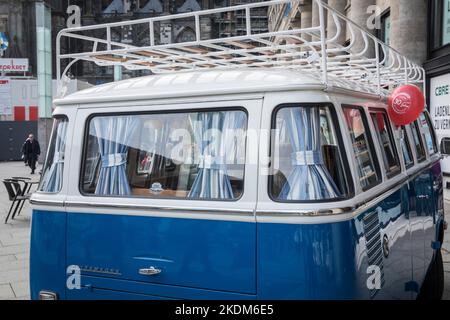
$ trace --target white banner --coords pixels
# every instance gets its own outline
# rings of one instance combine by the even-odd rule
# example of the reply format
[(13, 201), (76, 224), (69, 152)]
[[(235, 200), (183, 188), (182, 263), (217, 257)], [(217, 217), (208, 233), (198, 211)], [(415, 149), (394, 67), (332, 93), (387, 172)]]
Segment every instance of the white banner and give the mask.
[[(430, 79), (430, 110), (439, 145), (443, 137), (444, 138), (450, 138), (450, 74), (439, 76)], [(442, 170), (447, 173), (450, 173), (450, 158), (448, 157), (442, 161)]]
[(11, 82), (10, 78), (2, 77), (0, 79), (0, 115), (11, 115), (12, 113), (12, 104), (11, 99), (12, 101), (11, 88)]
[(0, 59), (0, 72), (27, 72), (29, 68), (29, 60), (27, 59), (14, 59), (2, 58), (4, 59)]

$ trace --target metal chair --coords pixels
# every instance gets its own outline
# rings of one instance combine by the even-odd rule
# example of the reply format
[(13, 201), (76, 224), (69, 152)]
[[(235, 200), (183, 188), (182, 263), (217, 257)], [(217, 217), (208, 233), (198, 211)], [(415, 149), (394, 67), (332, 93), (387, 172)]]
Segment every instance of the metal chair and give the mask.
[[(30, 193), (32, 186), (39, 183), (38, 181), (32, 181), (31, 178), (27, 177), (11, 177), (10, 180), (17, 180), (23, 183), (22, 192), (20, 195), (30, 197), (31, 193)], [(25, 201), (22, 201), (22, 202), (19, 209), (17, 213), (17, 216), (19, 216), (23, 208)]]
[[(6, 225), (11, 215), (12, 221), (18, 213), (22, 210), (24, 202), (29, 199), (29, 195), (25, 194), (25, 188), (22, 188), (21, 183), (20, 185), (21, 180), (11, 179), (4, 179), (3, 182), (8, 193), (9, 199), (12, 202), (9, 210), (5, 220)], [(26, 181), (21, 181), (24, 182)]]

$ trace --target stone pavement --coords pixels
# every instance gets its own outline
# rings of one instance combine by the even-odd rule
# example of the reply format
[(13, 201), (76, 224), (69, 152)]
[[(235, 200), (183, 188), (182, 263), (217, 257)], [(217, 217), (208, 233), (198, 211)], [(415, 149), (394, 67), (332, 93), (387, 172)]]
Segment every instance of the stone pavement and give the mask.
[[(0, 185), (0, 300), (5, 299), (29, 299), (29, 252), (30, 220), (31, 212), (28, 202), (25, 206), (20, 216), (6, 225), (3, 222), (10, 205), (6, 191), (3, 185)], [(8, 163), (0, 162), (0, 181), (11, 176), (21, 176), (33, 178), (33, 180), (38, 179), (39, 175), (29, 175), (29, 169), (21, 162), (10, 162)], [(445, 241), (442, 250), (444, 259), (445, 277), (445, 286), (444, 299), (450, 300), (450, 231), (448, 230), (445, 237)], [(446, 211), (447, 221), (450, 222), (450, 190), (446, 196)]]
[(13, 176), (29, 177), (33, 180), (37, 180), (40, 175), (30, 175), (30, 170), (21, 162), (10, 162), (8, 163), (0, 162), (0, 261), (0, 300), (5, 299), (29, 299), (29, 253), (30, 221), (31, 211), (28, 203), (26, 203), (20, 215), (6, 225), (4, 224), (4, 220), (9, 209), (10, 203), (6, 190), (1, 182), (4, 179)]

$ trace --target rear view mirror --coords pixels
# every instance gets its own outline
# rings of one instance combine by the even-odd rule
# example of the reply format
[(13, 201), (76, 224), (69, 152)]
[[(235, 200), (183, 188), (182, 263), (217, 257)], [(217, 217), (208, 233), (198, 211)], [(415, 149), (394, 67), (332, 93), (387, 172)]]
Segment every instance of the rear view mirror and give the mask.
[(450, 137), (444, 137), (446, 138), (442, 138), (440, 145), (440, 151), (442, 155), (446, 156), (450, 156)]

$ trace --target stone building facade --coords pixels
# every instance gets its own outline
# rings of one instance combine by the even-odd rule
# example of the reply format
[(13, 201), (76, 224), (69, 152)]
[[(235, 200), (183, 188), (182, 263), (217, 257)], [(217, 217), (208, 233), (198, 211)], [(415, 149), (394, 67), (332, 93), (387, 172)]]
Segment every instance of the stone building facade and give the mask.
[[(331, 7), (345, 15), (359, 25), (364, 27), (373, 34), (381, 38), (402, 54), (419, 64), (423, 64), (427, 59), (427, 42), (428, 0), (328, 0), (327, 3)], [(306, 28), (319, 25), (319, 12), (314, 1), (310, 0), (302, 0), (299, 5), (300, 12), (293, 21), (296, 26), (301, 26), (301, 28)], [(327, 29), (328, 34), (334, 35), (336, 31), (336, 27), (333, 21), (328, 16)], [(341, 37), (338, 41), (344, 44), (349, 40), (350, 35), (347, 29), (347, 33), (341, 33)], [(280, 16), (275, 15), (268, 18), (274, 21), (280, 20)], [(356, 47), (363, 45), (362, 41), (358, 42)], [(372, 22), (376, 24), (375, 28), (372, 28)]]
[[(427, 86), (426, 94), (428, 107), (433, 110), (433, 87), (450, 86), (450, 0), (325, 0), (329, 6), (340, 12), (355, 22), (411, 60), (425, 67)], [(297, 7), (293, 8), (288, 20), (284, 12), (273, 10), (269, 12), (269, 19), (271, 28), (287, 28), (286, 19), (294, 27), (306, 28), (318, 25), (319, 17), (318, 11), (312, 0), (300, 0)], [(336, 34), (336, 27), (331, 18), (327, 16), (326, 30), (329, 36)], [(340, 35), (338, 42), (345, 45), (351, 38), (348, 30)], [(363, 46), (361, 38), (358, 46)], [(309, 40), (309, 36), (303, 35), (305, 39)]]
[[(30, 0), (0, 0), (0, 32), (5, 34), (9, 44), (8, 48), (3, 53), (3, 58), (29, 58), (29, 72), (24, 74), (28, 76), (35, 74), (36, 59), (35, 28), (35, 20), (34, 1)], [(24, 76), (23, 72), (20, 76)]]
[[(90, 25), (174, 14), (241, 4), (259, 1), (255, 0), (101, 0), (62, 0), (52, 7), (53, 38), (64, 27), (67, 16), (66, 10), (69, 5), (78, 5), (81, 9), (81, 25)], [(162, 44), (195, 40), (195, 19), (177, 19), (155, 24), (155, 43)], [(245, 28), (245, 19), (239, 15), (228, 16), (219, 14), (206, 18), (201, 18), (200, 22), (201, 34), (202, 39), (219, 36), (228, 36), (239, 35), (241, 29)], [(99, 84), (111, 81), (114, 73), (113, 68), (100, 68), (91, 63), (79, 62), (71, 68), (70, 73), (78, 79), (94, 84)], [(137, 25), (132, 29), (124, 28), (113, 30), (112, 39), (116, 41), (132, 43), (136, 45), (149, 45), (149, 33), (148, 26)], [(260, 28), (260, 32), (267, 32), (267, 12), (260, 12), (258, 16), (252, 19), (252, 29)], [(122, 69), (122, 78), (146, 75), (150, 71), (131, 71)], [(73, 50), (74, 43), (62, 43), (62, 52), (68, 49)]]

